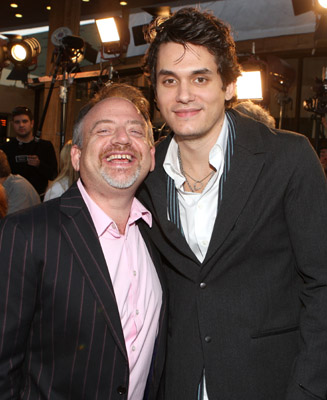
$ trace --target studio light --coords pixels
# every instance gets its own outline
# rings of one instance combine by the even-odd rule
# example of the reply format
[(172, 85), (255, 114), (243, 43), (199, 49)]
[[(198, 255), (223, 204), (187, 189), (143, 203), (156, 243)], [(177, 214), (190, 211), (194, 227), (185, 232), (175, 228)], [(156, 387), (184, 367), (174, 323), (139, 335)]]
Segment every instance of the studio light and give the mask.
[(10, 62), (14, 65), (12, 70), (6, 79), (11, 80), (20, 80), (24, 83), (26, 83), (28, 74), (31, 71), (29, 67), (37, 64), (37, 58), (41, 51), (41, 46), (37, 39), (33, 38), (27, 38), (23, 39), (21, 36), (15, 35), (6, 35), (9, 41), (1, 41), (0, 46), (0, 68), (7, 66)]
[(121, 54), (126, 52), (130, 41), (130, 34), (127, 23), (126, 24), (125, 20), (119, 17), (110, 17), (96, 20), (96, 24), (104, 52), (108, 54)]
[(7, 46), (8, 52), (8, 59), (16, 66), (20, 65), (24, 65), (26, 67), (36, 64), (37, 58), (41, 51), (41, 46), (37, 39), (33, 38), (29, 38), (23, 39), (19, 37), (9, 41)]
[(316, 9), (317, 12), (326, 13), (327, 11), (327, 0), (317, 0)]
[(262, 82), (261, 73), (260, 69), (255, 71), (243, 71), (241, 76), (237, 80), (237, 99), (244, 99), (261, 100), (263, 99), (262, 88)]
[(275, 89), (280, 92), (287, 93), (293, 84), (295, 80), (295, 71), (293, 67), (284, 60), (272, 55), (268, 55), (267, 57), (268, 72), (270, 80), (270, 85)]
[(70, 61), (75, 64), (79, 63), (84, 59), (85, 47), (85, 43), (83, 39), (81, 37), (72, 35), (68, 35), (64, 37), (63, 37), (61, 41), (62, 47), (63, 47), (64, 57), (65, 61)]
[(242, 70), (242, 74), (237, 80), (237, 99), (243, 99), (256, 100), (258, 101), (267, 100), (265, 94), (266, 89), (267, 85), (266, 72), (266, 63), (255, 55), (255, 45), (253, 42), (252, 47), (252, 54), (251, 54), (241, 62)]

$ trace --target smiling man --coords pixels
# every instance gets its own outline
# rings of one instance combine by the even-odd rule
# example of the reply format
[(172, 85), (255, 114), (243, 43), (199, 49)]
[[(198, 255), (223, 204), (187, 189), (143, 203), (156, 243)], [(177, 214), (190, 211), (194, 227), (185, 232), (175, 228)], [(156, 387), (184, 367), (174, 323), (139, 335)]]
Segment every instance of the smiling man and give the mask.
[(212, 14), (191, 8), (182, 8), (170, 17), (154, 21), (149, 30), (151, 41), (145, 60), (146, 72), (150, 75), (159, 110), (173, 133), (156, 147), (156, 169), (145, 181), (139, 196), (153, 214), (155, 222), (150, 234), (162, 254), (168, 279), (170, 315), (165, 378), (165, 399), (248, 400), (308, 400), (327, 398), (327, 193), (325, 178), (316, 155), (305, 136), (272, 129), (230, 108), (236, 80), (241, 71), (236, 58), (235, 45), (228, 27)]
[(136, 189), (154, 167), (154, 150), (151, 124), (148, 112), (148, 103), (139, 90), (126, 85), (115, 84), (104, 89), (82, 109), (75, 125), (71, 155), (73, 166), (80, 174), (80, 179), (60, 198), (49, 201), (30, 211), (6, 219), (0, 228), (1, 281), (0, 286), (0, 324), (2, 328), (0, 346), (0, 398), (25, 399), (37, 398), (74, 399), (126, 399), (131, 400), (156, 399), (164, 361), (166, 313), (166, 298), (159, 256), (151, 246), (144, 229), (152, 224), (151, 215), (134, 196)]

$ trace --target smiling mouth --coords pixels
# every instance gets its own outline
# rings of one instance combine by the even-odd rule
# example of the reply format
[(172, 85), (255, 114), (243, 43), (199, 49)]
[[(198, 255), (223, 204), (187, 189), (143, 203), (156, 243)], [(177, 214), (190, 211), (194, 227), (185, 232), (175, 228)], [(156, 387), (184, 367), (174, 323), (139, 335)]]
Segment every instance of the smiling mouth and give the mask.
[(110, 156), (106, 158), (107, 163), (108, 162), (112, 161), (117, 160), (121, 161), (122, 160), (130, 162), (132, 161), (132, 156), (127, 154), (116, 154), (114, 155), (110, 155)]
[(183, 110), (179, 110), (175, 111), (176, 115), (180, 117), (190, 117), (195, 115), (199, 113), (200, 110), (196, 109), (192, 109), (186, 110), (187, 109)]

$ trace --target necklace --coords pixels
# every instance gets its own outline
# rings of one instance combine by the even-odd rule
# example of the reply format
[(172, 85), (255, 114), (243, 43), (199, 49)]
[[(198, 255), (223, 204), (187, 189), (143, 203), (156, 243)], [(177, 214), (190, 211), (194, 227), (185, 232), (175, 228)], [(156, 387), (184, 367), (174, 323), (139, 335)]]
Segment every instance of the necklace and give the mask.
[[(191, 192), (203, 191), (201, 190), (205, 187), (204, 182), (208, 177), (210, 181), (210, 178), (214, 175), (215, 171), (212, 171), (202, 179), (200, 180), (195, 179), (186, 172), (184, 170), (181, 158), (180, 150), (178, 147), (178, 158), (180, 166), (181, 171), (185, 178), (185, 182), (186, 182)], [(193, 180), (195, 184), (191, 185), (190, 183), (188, 179), (187, 180), (187, 176)]]

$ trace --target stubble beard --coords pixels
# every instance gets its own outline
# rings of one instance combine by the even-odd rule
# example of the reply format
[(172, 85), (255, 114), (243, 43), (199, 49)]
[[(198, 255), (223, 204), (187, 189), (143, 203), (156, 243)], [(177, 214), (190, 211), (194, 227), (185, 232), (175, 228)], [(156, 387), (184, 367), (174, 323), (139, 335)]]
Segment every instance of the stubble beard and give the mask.
[(121, 179), (113, 178), (112, 176), (108, 175), (104, 169), (105, 168), (101, 168), (100, 173), (104, 180), (111, 186), (118, 189), (125, 189), (129, 188), (136, 182), (140, 175), (141, 170), (141, 166), (139, 164), (136, 170), (133, 174), (133, 175), (127, 178), (123, 178), (126, 171), (125, 169), (117, 170), (117, 175), (121, 171), (122, 175), (123, 175)]

